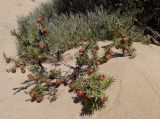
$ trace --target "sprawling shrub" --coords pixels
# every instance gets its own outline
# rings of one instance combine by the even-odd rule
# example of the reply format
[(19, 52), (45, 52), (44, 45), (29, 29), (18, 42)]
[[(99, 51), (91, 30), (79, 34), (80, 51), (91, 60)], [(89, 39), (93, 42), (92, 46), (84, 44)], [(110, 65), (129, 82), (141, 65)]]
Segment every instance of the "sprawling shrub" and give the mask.
[[(57, 95), (58, 87), (62, 85), (69, 87), (69, 91), (73, 91), (76, 95), (74, 99), (79, 101), (83, 105), (82, 112), (87, 110), (91, 113), (102, 108), (107, 98), (105, 91), (111, 84), (114, 81), (113, 78), (107, 75), (101, 74), (98, 71), (99, 65), (103, 64), (108, 62), (113, 55), (116, 56), (116, 53), (112, 52), (112, 47), (122, 50), (122, 56), (134, 56), (135, 49), (132, 46), (133, 40), (137, 41), (143, 39), (142, 33), (135, 28), (132, 24), (132, 17), (125, 17), (121, 18), (116, 14), (110, 14), (102, 9), (98, 9), (98, 8), (93, 11), (87, 10), (84, 15), (82, 11), (78, 14), (75, 14), (73, 10), (70, 14), (63, 14), (65, 13), (58, 14), (56, 5), (58, 4), (52, 1), (51, 2), (44, 4), (39, 8), (37, 9), (27, 17), (21, 17), (18, 22), (19, 22), (19, 29), (11, 31), (12, 35), (17, 39), (18, 58), (13, 58), (9, 57), (4, 54), (4, 57), (7, 63), (12, 63), (11, 68), (6, 71), (10, 72), (15, 73), (19, 70), (24, 74), (26, 73), (26, 69), (29, 72), (27, 80), (23, 82), (24, 86), (13, 89), (17, 91), (13, 94), (15, 94), (25, 89), (30, 96), (30, 100), (39, 103), (47, 96), (51, 102), (57, 100)], [(77, 54), (74, 58), (74, 65), (67, 64), (63, 62), (61, 58), (61, 54), (65, 51), (71, 48), (79, 46), (81, 45)], [(99, 55), (98, 53), (99, 47), (97, 43), (98, 40), (111, 40), (114, 42), (110, 44), (101, 48), (103, 50), (103, 54)], [(62, 65), (68, 67), (67, 71), (59, 69)], [(52, 66), (52, 69), (49, 69), (46, 64)]]
[[(119, 38), (119, 36), (114, 34), (114, 42), (104, 47), (103, 48), (103, 54), (99, 55), (98, 53), (99, 47), (94, 38), (92, 41), (91, 37), (82, 37), (81, 47), (75, 57), (75, 61), (74, 66), (65, 63), (58, 58), (52, 59), (56, 55), (50, 53), (51, 46), (48, 39), (49, 31), (45, 26), (42, 19), (37, 19), (37, 26), (34, 30), (35, 38), (31, 40), (24, 44), (21, 44), (24, 36), (20, 34), (15, 31), (12, 31), (12, 34), (20, 41), (18, 46), (21, 51), (18, 58), (7, 57), (4, 53), (4, 57), (7, 63), (12, 63), (11, 68), (6, 71), (10, 72), (15, 73), (19, 70), (25, 75), (27, 69), (30, 73), (28, 75), (28, 79), (21, 84), (26, 84), (24, 86), (13, 89), (17, 91), (13, 94), (15, 94), (23, 90), (27, 90), (26, 92), (31, 96), (30, 100), (40, 103), (47, 95), (51, 102), (57, 100), (57, 95), (58, 87), (63, 84), (65, 86), (69, 86), (70, 90), (76, 93), (75, 100), (77, 99), (83, 106), (82, 110), (82, 114), (86, 112), (85, 110), (87, 110), (91, 113), (102, 108), (103, 108), (104, 104), (107, 99), (107, 97), (104, 91), (109, 87), (114, 80), (112, 77), (102, 74), (98, 73), (99, 65), (100, 65), (108, 62), (113, 55), (117, 55), (112, 51), (112, 47), (123, 50), (122, 51), (123, 56), (134, 56), (134, 52), (135, 50), (132, 46), (132, 40), (128, 38)], [(59, 65), (63, 65), (69, 68), (68, 70), (60, 70), (58, 66), (53, 61), (58, 61)], [(52, 66), (53, 66), (51, 70), (44, 66), (49, 61)]]

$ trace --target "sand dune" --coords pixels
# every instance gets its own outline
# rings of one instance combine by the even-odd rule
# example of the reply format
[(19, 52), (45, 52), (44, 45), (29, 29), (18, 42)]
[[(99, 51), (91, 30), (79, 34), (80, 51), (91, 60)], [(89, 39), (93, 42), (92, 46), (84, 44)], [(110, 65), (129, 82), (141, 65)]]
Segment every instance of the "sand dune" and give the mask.
[[(143, 45), (139, 43), (135, 43), (134, 46), (137, 50), (137, 56), (133, 59), (129, 59), (126, 57), (119, 57), (113, 58), (106, 64), (100, 65), (100, 72), (107, 74), (112, 75), (116, 80), (112, 85), (107, 91), (109, 98), (105, 108), (89, 117), (89, 116), (82, 117), (85, 119), (160, 119), (160, 76), (159, 78), (160, 70), (160, 65), (159, 61), (160, 57), (160, 47), (152, 45), (149, 46)], [(24, 15), (26, 14), (42, 2), (47, 0), (37, 0), (38, 2), (33, 2), (29, 0), (0, 0), (0, 119), (81, 119), (81, 116), (79, 116), (81, 108), (81, 104), (74, 104), (71, 98), (75, 95), (67, 92), (67, 87), (61, 87), (61, 89), (58, 93), (59, 97), (56, 102), (51, 104), (46, 100), (40, 104), (28, 102), (24, 101), (30, 97), (23, 92), (18, 93), (17, 95), (13, 95), (14, 92), (12, 88), (19, 86), (27, 77), (19, 73), (15, 74), (16, 75), (6, 73), (5, 70), (8, 67), (5, 63), (2, 56), (3, 51), (10, 56), (16, 56), (16, 45), (13, 37), (11, 37), (9, 30), (15, 28), (16, 28), (17, 22), (16, 24), (17, 15), (23, 14)], [(64, 59), (66, 63), (73, 63), (72, 61), (75, 50), (71, 50), (64, 54)], [(100, 46), (108, 44), (110, 42), (99, 42)]]

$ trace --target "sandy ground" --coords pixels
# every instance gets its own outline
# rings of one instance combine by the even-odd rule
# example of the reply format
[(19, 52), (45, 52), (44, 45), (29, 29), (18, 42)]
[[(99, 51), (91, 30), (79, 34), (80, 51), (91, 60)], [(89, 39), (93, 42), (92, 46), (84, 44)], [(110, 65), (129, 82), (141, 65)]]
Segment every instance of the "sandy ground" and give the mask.
[[(30, 97), (23, 92), (18, 93), (17, 95), (13, 95), (14, 91), (11, 89), (18, 86), (26, 79), (26, 76), (19, 73), (15, 74), (16, 75), (6, 73), (5, 70), (8, 67), (4, 61), (2, 55), (3, 52), (10, 56), (16, 56), (16, 45), (13, 37), (11, 37), (9, 30), (15, 28), (16, 28), (16, 23), (17, 15), (26, 14), (30, 11), (35, 7), (40, 4), (40, 2), (46, 0), (38, 0), (38, 3), (31, 2), (30, 0), (0, 0), (0, 119), (82, 119), (80, 118), (88, 119), (160, 119), (160, 76), (159, 78), (160, 70), (160, 65), (159, 61), (160, 57), (160, 47), (152, 45), (148, 46), (137, 43), (133, 44), (137, 50), (137, 56), (133, 59), (129, 59), (126, 57), (120, 57), (112, 58), (107, 64), (103, 64), (100, 68), (100, 72), (111, 75), (117, 80), (113, 84), (107, 91), (109, 98), (105, 108), (89, 117), (88, 115), (83, 117), (79, 116), (81, 109), (81, 104), (74, 104), (72, 98), (75, 95), (68, 93), (66, 89), (62, 87), (59, 93), (59, 97), (56, 102), (51, 104), (46, 100), (40, 104), (28, 102), (24, 101)], [(65, 62), (70, 63), (73, 56), (75, 50), (72, 50), (65, 53)], [(99, 42), (100, 46), (107, 44), (109, 42)]]

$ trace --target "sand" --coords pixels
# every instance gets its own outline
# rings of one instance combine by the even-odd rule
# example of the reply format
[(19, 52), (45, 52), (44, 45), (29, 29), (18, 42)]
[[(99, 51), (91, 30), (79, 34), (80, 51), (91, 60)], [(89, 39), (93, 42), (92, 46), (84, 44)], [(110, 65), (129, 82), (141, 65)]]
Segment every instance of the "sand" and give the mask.
[[(17, 94), (18, 95), (13, 95), (14, 91), (12, 89), (19, 86), (27, 77), (19, 72), (15, 74), (9, 74), (4, 70), (8, 67), (3, 59), (2, 54), (4, 52), (9, 56), (16, 56), (16, 44), (14, 38), (10, 34), (9, 30), (17, 27), (16, 19), (17, 21), (17, 15), (26, 14), (32, 10), (42, 2), (47, 0), (36, 0), (39, 2), (33, 2), (29, 0), (0, 0), (0, 119), (82, 119), (80, 118), (89, 119), (160, 119), (160, 76), (159, 78), (160, 70), (160, 65), (159, 61), (160, 57), (160, 47), (152, 45), (143, 45), (139, 43), (134, 43), (134, 46), (137, 50), (137, 55), (134, 59), (130, 59), (127, 57), (119, 57), (113, 58), (107, 63), (100, 66), (100, 72), (109, 75), (113, 76), (116, 80), (106, 92), (109, 97), (108, 101), (105, 108), (101, 110), (90, 116), (85, 116), (83, 117), (79, 116), (81, 111), (81, 105), (73, 103), (72, 96), (73, 98), (74, 94), (68, 92), (68, 88), (62, 86), (58, 94), (58, 98), (56, 102), (50, 104), (47, 99), (43, 102), (39, 104), (30, 102), (25, 100), (29, 98), (23, 91)], [(72, 64), (74, 62), (72, 60), (76, 50), (69, 50), (64, 55), (64, 59), (66, 63)], [(99, 45), (102, 46), (107, 44), (110, 42), (99, 42)]]

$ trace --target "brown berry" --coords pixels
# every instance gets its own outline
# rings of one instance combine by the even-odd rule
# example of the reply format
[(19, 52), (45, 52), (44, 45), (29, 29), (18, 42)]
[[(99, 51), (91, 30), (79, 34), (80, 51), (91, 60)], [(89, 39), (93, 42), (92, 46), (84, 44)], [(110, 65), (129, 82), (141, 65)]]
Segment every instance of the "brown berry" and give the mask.
[(72, 83), (70, 83), (69, 86), (70, 89), (74, 89), (75, 87), (76, 86)]
[(88, 75), (89, 75), (93, 74), (94, 70), (93, 68), (89, 68), (88, 71)]
[(43, 31), (43, 33), (49, 33), (49, 29), (48, 28), (44, 28)]
[(127, 38), (123, 38), (122, 41), (124, 43), (126, 43), (130, 40)]
[(27, 71), (25, 69), (21, 68), (21, 73), (25, 73)]
[(111, 54), (110, 55), (113, 53), (112, 49), (108, 49), (107, 54)]
[(21, 67), (21, 64), (17, 63), (16, 66), (17, 68)]
[(104, 56), (104, 60), (107, 62), (110, 58), (111, 56), (109, 54)]
[(39, 103), (41, 102), (42, 98), (38, 96), (36, 98), (36, 102)]
[(103, 80), (105, 79), (105, 76), (101, 74), (98, 75), (98, 80), (102, 81)]
[(104, 96), (100, 97), (100, 98), (103, 103), (108, 100), (108, 97), (107, 96)]
[(77, 96), (80, 97), (84, 97), (85, 94), (84, 93), (82, 90), (78, 90), (77, 92)]
[(36, 97), (36, 92), (35, 91), (31, 91), (30, 94), (31, 97), (34, 98)]
[(87, 100), (91, 100), (92, 98), (92, 96), (91, 95), (87, 95), (86, 98)]
[(57, 85), (61, 85), (62, 81), (59, 79), (57, 79), (56, 82)]
[(98, 59), (96, 61), (96, 65), (100, 65), (100, 63)]
[(6, 58), (6, 63), (10, 63), (11, 62), (11, 58)]
[(14, 67), (12, 70), (12, 73), (16, 73), (16, 69)]
[(84, 55), (85, 51), (85, 49), (81, 48), (79, 51), (80, 56)]
[(95, 47), (96, 50), (99, 50), (99, 46), (97, 44)]

